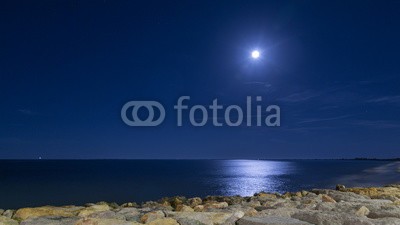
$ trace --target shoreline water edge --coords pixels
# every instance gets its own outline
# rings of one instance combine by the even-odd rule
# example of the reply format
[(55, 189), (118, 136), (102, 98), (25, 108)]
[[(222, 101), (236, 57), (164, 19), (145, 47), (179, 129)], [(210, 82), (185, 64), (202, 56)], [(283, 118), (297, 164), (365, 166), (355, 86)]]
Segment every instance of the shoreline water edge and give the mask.
[(290, 192), (283, 194), (261, 192), (248, 197), (234, 196), (210, 196), (203, 198), (196, 197), (188, 198), (180, 196), (163, 198), (157, 201), (150, 201), (139, 204), (131, 202), (120, 204), (103, 202), (95, 203), (89, 203), (83, 206), (44, 206), (40, 207), (0, 210), (0, 225), (131, 225), (138, 225), (142, 224), (155, 225), (212, 225), (216, 224), (227, 225), (233, 224), (242, 225), (285, 225), (294, 224), (305, 225), (309, 224), (324, 225), (370, 225), (396, 225), (400, 224), (400, 184), (394, 184), (381, 187), (347, 188), (342, 185), (337, 185), (335, 190), (331, 189), (313, 189), (308, 191)]

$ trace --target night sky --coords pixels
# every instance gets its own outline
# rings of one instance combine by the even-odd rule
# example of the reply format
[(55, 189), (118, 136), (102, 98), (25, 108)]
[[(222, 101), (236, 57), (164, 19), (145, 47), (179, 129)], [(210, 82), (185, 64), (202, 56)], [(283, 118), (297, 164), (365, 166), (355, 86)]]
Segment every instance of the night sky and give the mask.
[[(13, 1), (0, 2), (0, 159), (85, 159), (92, 158), (145, 159), (220, 158), (307, 158), (398, 157), (400, 137), (400, 1), (200, 1), (190, 3), (167, 1), (154, 2), (118, 1)], [(214, 127), (211, 122), (205, 127), (192, 127), (188, 121), (188, 110), (183, 118), (185, 124), (181, 127), (176, 126), (176, 112), (173, 107), (181, 95), (191, 96), (188, 105), (210, 105), (215, 98), (223, 105), (246, 103), (246, 96), (262, 96), (262, 105), (277, 104), (281, 109), (281, 127), (256, 126)], [(123, 123), (120, 116), (122, 105), (131, 100), (154, 100), (163, 104), (166, 111), (166, 120), (159, 127), (130, 127)], [(256, 63), (248, 57), (253, 49), (261, 50), (262, 56)]]

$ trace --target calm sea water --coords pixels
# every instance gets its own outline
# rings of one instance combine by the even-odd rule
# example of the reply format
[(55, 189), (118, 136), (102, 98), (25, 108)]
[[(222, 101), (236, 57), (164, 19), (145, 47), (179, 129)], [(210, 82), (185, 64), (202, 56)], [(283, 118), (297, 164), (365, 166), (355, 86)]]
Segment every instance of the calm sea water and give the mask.
[(91, 202), (105, 201), (121, 203), (134, 201), (139, 202), (150, 200), (156, 200), (162, 197), (180, 195), (188, 196), (225, 195), (237, 195), (248, 196), (260, 191), (277, 192), (295, 191), (303, 189), (320, 188), (334, 188), (337, 183), (342, 183), (349, 186), (358, 186), (379, 185), (400, 182), (399, 162), (338, 160), (282, 160), (278, 161), (256, 160), (75, 160), (37, 160), (33, 161), (0, 160), (0, 208), (16, 208), (30, 206), (80, 204)]

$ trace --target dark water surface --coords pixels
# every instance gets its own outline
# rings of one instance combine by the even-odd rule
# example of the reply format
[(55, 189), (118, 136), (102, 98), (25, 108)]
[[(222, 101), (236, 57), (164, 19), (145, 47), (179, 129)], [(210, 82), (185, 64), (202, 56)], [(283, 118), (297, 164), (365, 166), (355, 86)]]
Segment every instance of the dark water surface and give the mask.
[(343, 160), (281, 160), (277, 161), (257, 160), (0, 160), (0, 208), (16, 208), (30, 206), (80, 204), (91, 202), (105, 201), (121, 203), (134, 201), (139, 202), (150, 200), (156, 200), (162, 197), (178, 195), (203, 197), (207, 195), (237, 195), (248, 196), (260, 191), (277, 192), (296, 191), (301, 189), (322, 188), (334, 188), (337, 183), (343, 183), (349, 186), (383, 185), (400, 181), (399, 162)]

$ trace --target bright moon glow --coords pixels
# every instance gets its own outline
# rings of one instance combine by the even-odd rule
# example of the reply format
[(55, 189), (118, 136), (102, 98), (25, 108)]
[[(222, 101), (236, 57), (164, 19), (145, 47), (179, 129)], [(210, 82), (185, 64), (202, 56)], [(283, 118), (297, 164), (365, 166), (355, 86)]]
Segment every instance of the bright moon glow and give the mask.
[(253, 50), (255, 51), (252, 51), (251, 55), (253, 59), (258, 59), (260, 56), (260, 52), (257, 50)]

